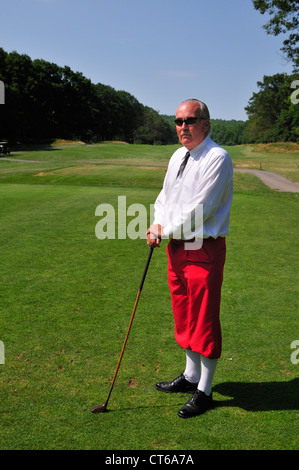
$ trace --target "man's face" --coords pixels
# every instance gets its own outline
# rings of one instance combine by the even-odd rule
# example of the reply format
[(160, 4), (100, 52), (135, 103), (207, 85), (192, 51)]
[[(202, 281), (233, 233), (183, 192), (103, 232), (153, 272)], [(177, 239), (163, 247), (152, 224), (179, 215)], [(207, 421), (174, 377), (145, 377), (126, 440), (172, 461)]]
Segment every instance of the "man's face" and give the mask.
[[(183, 145), (189, 150), (191, 150), (201, 143), (205, 138), (209, 129), (209, 121), (207, 120), (199, 119), (193, 124), (188, 125), (184, 122), (181, 126), (176, 125), (177, 134), (180, 142)], [(199, 105), (195, 102), (183, 102), (178, 108), (176, 114), (176, 119), (178, 118), (185, 119), (189, 117), (200, 117), (201, 112)]]

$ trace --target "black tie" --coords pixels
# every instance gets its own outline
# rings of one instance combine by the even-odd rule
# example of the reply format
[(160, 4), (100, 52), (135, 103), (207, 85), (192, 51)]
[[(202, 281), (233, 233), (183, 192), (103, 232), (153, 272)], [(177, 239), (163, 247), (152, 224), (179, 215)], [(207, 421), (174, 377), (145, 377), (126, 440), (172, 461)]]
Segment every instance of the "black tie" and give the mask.
[(180, 166), (179, 170), (177, 174), (177, 178), (180, 174), (182, 174), (184, 170), (188, 160), (190, 156), (190, 152), (188, 151), (184, 157), (184, 158)]

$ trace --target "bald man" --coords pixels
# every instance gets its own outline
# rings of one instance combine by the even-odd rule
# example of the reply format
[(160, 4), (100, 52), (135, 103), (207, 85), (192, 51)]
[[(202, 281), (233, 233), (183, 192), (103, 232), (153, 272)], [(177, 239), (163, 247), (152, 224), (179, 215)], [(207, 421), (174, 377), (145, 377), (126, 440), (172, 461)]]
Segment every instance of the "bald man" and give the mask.
[(175, 124), (179, 140), (182, 145), (171, 157), (162, 189), (155, 202), (154, 222), (147, 231), (147, 244), (154, 248), (159, 247), (163, 239), (170, 239), (167, 247), (168, 263), (168, 277), (175, 328), (175, 340), (186, 352), (185, 371), (172, 381), (160, 382), (156, 384), (157, 390), (169, 393), (192, 393), (192, 397), (178, 412), (178, 417), (187, 418), (202, 414), (213, 406), (212, 383), (218, 360), (221, 355), (222, 340), (220, 318), (220, 307), (221, 291), (226, 253), (226, 238), (228, 231), (233, 190), (233, 169), (230, 155), (209, 137), (210, 125), (210, 115), (207, 106), (199, 100), (192, 99), (182, 102), (176, 112)]

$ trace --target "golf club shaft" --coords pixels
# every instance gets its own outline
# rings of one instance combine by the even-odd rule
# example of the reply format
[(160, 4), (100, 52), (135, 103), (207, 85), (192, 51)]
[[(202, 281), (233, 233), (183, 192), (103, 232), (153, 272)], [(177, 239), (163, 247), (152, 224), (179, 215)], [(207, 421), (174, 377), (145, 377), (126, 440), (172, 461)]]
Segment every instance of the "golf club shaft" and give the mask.
[(140, 285), (138, 291), (133, 310), (130, 321), (122, 348), (121, 352), (115, 372), (110, 388), (107, 398), (105, 402), (104, 407), (106, 408), (113, 388), (116, 378), (121, 362), (125, 348), (128, 338), (133, 321), (139, 300), (147, 272), (150, 262), (153, 251), (153, 249), (151, 246), (150, 250), (145, 267)]

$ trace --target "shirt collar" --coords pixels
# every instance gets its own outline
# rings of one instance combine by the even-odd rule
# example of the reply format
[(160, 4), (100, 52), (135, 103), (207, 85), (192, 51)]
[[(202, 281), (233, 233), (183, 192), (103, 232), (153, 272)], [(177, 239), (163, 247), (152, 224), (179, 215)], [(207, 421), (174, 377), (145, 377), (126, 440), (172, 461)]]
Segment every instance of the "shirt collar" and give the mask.
[[(190, 149), (190, 154), (193, 159), (203, 150), (207, 143), (208, 138), (209, 140), (209, 134), (201, 143), (191, 150)], [(186, 150), (188, 150), (187, 148)]]

